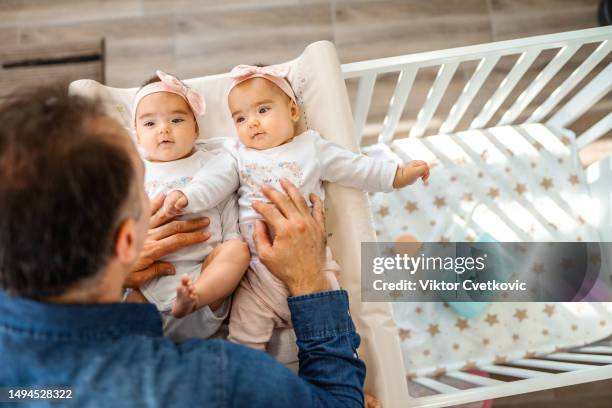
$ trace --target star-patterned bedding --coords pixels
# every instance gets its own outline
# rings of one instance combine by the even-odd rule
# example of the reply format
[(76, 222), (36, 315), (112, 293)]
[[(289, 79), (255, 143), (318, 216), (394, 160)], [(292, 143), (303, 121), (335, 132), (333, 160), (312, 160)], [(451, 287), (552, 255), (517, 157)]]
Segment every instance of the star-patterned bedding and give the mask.
[[(384, 156), (403, 161), (418, 159), (434, 163), (430, 180), (389, 194), (377, 193), (370, 196), (378, 241), (390, 242), (416, 239), (422, 242), (473, 241), (484, 234), (502, 242), (556, 241), (560, 242), (599, 241), (597, 212), (593, 208), (584, 172), (580, 165), (572, 134), (558, 132), (544, 125), (535, 123), (516, 126), (507, 126), (420, 138), (397, 139), (389, 146), (379, 144), (364, 148), (364, 153), (374, 156)], [(594, 342), (612, 334), (612, 305), (604, 303), (492, 303), (479, 315), (470, 319), (459, 316), (445, 303), (393, 303), (394, 318), (398, 327), (407, 376), (441, 374), (449, 370), (512, 360)], [(531, 266), (534, 272), (552, 266), (535, 263)]]

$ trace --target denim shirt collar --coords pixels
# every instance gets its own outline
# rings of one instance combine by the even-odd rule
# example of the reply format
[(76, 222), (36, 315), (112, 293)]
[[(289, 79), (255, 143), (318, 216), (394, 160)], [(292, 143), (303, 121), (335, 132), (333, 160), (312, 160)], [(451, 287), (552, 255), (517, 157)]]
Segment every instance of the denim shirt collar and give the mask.
[(47, 337), (57, 339), (104, 339), (128, 335), (162, 336), (162, 328), (160, 315), (153, 304), (120, 303), (98, 304), (55, 304), (36, 301), (31, 299), (12, 296), (0, 289), (0, 328), (22, 333), (27, 336)]

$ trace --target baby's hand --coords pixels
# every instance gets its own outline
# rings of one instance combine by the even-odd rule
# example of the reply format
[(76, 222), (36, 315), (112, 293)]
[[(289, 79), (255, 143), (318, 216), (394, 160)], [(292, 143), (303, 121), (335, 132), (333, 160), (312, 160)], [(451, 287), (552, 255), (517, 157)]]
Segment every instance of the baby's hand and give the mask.
[(397, 168), (393, 184), (393, 188), (401, 188), (414, 183), (414, 182), (420, 178), (424, 181), (428, 180), (430, 173), (430, 168), (427, 162), (419, 160), (415, 160)]
[(183, 211), (184, 208), (188, 205), (188, 201), (186, 196), (180, 191), (174, 190), (167, 195), (164, 201), (163, 206), (163, 211), (168, 215), (174, 217), (180, 215)]

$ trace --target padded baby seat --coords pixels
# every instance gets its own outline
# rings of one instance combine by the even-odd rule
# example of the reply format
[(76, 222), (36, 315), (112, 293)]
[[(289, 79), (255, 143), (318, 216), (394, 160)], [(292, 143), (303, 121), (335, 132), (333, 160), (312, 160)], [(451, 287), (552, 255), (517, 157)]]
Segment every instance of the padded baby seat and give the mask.
[[(349, 292), (351, 313), (362, 339), (359, 354), (366, 362), (368, 369), (365, 389), (377, 396), (385, 406), (406, 405), (408, 399), (396, 328), (391, 316), (391, 307), (385, 303), (362, 303), (360, 293), (360, 257), (360, 242), (365, 241), (375, 241), (375, 236), (367, 196), (364, 192), (329, 184), (326, 188), (327, 229), (330, 236), (329, 243), (335, 258), (342, 268), (341, 285)], [(354, 151), (358, 149), (346, 90), (334, 46), (330, 42), (322, 41), (308, 46), (301, 56), (290, 62), (292, 69), (289, 78), (302, 109), (303, 126), (317, 130), (324, 137)], [(187, 84), (204, 94), (207, 102), (207, 114), (199, 122), (201, 132), (199, 142), (206, 148), (214, 147), (219, 137), (236, 137), (235, 131), (226, 102), (226, 97), (231, 81), (227, 73), (185, 80)], [(100, 98), (109, 113), (128, 128), (130, 119), (130, 105), (138, 88), (122, 89), (107, 87), (90, 80), (80, 80), (71, 84), (70, 93)], [(271, 345), (278, 355), (283, 355), (282, 360), (288, 361), (287, 351)]]

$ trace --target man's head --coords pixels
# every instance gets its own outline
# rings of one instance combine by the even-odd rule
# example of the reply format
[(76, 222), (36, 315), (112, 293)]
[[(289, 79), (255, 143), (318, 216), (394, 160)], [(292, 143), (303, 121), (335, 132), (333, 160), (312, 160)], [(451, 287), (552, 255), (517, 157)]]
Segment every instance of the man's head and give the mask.
[(78, 96), (68, 96), (65, 87), (38, 88), (12, 97), (0, 108), (0, 251), (0, 287), (12, 294), (38, 299), (53, 298), (82, 285), (92, 288), (106, 279), (103, 272), (111, 266), (127, 271), (138, 255), (143, 243), (148, 222), (149, 206), (143, 187), (143, 168), (130, 139), (122, 127), (104, 113), (98, 103)]

